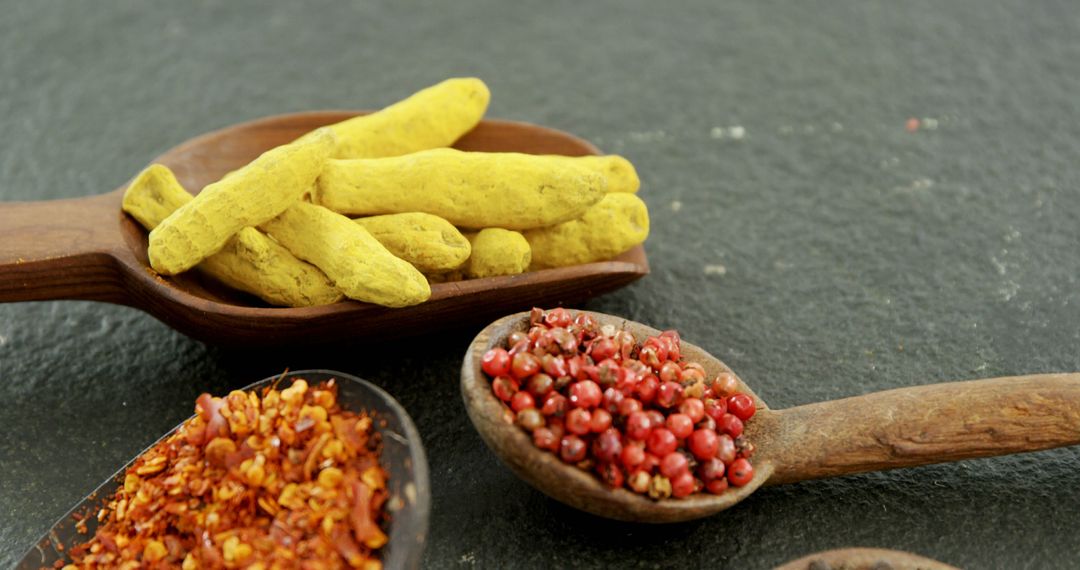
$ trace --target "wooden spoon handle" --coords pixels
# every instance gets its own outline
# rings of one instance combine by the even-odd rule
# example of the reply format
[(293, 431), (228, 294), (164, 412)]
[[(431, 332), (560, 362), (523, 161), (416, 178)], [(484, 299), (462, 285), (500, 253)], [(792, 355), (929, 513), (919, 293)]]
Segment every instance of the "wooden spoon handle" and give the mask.
[(764, 411), (761, 431), (752, 437), (760, 437), (761, 457), (775, 463), (775, 471), (767, 484), (789, 483), (809, 479), (1054, 448), (1080, 443), (1080, 374), (1051, 374), (999, 378), (911, 387), (775, 411)]
[(121, 193), (116, 192), (84, 198), (33, 202), (0, 203), (0, 302), (58, 299), (86, 299), (120, 302), (125, 295), (116, 256), (125, 246), (120, 228), (121, 210)]

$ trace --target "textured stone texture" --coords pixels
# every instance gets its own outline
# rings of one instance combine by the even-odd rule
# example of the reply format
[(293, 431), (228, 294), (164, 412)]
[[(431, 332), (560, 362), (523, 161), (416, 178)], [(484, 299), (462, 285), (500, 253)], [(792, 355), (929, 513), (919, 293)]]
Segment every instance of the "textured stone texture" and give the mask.
[[(668, 5), (655, 2), (282, 3), (273, 7), (256, 1), (175, 3), (0, 1), (0, 200), (85, 196), (117, 187), (163, 150), (194, 135), (234, 122), (291, 110), (377, 107), (451, 75), (475, 74), (486, 79), (493, 93), (490, 115), (565, 128), (629, 158), (637, 165), (654, 222), (647, 248), (654, 273), (634, 286), (588, 303), (588, 307), (683, 331), (685, 338), (713, 350), (776, 408), (933, 381), (1080, 369), (1077, 241), (1080, 236), (1080, 98), (1080, 14), (1068, 2), (757, 2), (722, 8), (707, 0)], [(457, 392), (457, 367), (473, 330), (420, 339), (399, 346), (309, 351), (231, 352), (193, 342), (138, 311), (88, 302), (0, 305), (0, 516), (0, 566), (11, 562), (64, 511), (122, 463), (188, 414), (198, 392), (227, 390), (289, 367), (333, 367), (374, 380), (398, 396), (419, 424), (433, 465), (434, 515), (426, 560), (431, 567), (692, 566), (763, 568), (819, 550), (850, 545), (905, 549), (961, 567), (1070, 568), (1080, 556), (1080, 449), (1069, 449), (767, 489), (740, 506), (711, 520), (659, 528), (608, 523), (556, 505), (511, 476), (483, 446), (466, 420)], [(904, 130), (910, 117), (925, 119), (917, 133)]]

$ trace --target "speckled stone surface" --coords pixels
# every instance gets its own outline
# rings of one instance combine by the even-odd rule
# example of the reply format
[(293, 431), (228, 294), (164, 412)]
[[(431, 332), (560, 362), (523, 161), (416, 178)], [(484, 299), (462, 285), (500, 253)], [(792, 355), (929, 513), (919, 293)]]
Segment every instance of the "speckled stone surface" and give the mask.
[[(269, 114), (308, 109), (377, 107), (449, 76), (471, 74), (485, 78), (494, 93), (490, 115), (566, 128), (637, 164), (654, 224), (647, 248), (654, 274), (632, 286), (588, 303), (586, 307), (681, 331), (731, 365), (775, 408), (936, 381), (1080, 369), (1080, 256), (1080, 13), (1069, 2), (759, 2), (723, 7), (714, 2), (313, 2), (307, 3), (0, 0), (0, 201), (87, 196), (118, 187), (161, 151), (203, 131)], [(427, 565), (433, 568), (696, 567), (766, 568), (816, 551), (848, 546), (903, 549), (965, 568), (1075, 568), (1080, 556), (1080, 448), (768, 488), (713, 519), (661, 528), (612, 523), (564, 509), (515, 479), (485, 448), (468, 423), (456, 388), (459, 361), (475, 329), (422, 338), (392, 346), (237, 352), (196, 343), (134, 309), (82, 302), (0, 304), (0, 566), (8, 566), (63, 512), (131, 456), (190, 413), (198, 392), (221, 392), (288, 368), (335, 368), (373, 380), (397, 396), (417, 421), (431, 459), (434, 506)], [(921, 121), (915, 133), (904, 128), (910, 117)]]

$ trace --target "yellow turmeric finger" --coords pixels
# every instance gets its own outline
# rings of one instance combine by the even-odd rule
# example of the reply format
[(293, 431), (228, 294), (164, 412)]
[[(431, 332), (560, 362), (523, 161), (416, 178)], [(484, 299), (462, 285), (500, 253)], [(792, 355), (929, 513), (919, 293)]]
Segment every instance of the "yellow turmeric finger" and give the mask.
[(586, 166), (605, 176), (607, 180), (607, 192), (611, 193), (616, 192), (636, 193), (640, 187), (640, 180), (634, 167), (630, 161), (620, 155), (603, 155), (601, 156), (559, 157), (565, 160)]
[(226, 246), (200, 263), (197, 268), (216, 278), (230, 287), (251, 293), (274, 305), (298, 307), (331, 304), (342, 300), (344, 296), (318, 268), (297, 258), (285, 248), (255, 228), (248, 227), (243, 229), (227, 242)]
[(469, 278), (479, 278), (495, 276), (521, 274), (530, 267), (531, 250), (527, 241), (519, 232), (498, 228), (486, 228), (479, 232), (466, 234), (472, 245), (472, 253), (465, 266), (465, 275)]
[(334, 147), (334, 134), (328, 130), (320, 130), (302, 140), (267, 151), (251, 163), (227, 177), (206, 187), (196, 198), (179, 208), (149, 234), (149, 257), (152, 267), (160, 273), (170, 275), (185, 271), (221, 249), (228, 239), (245, 227), (258, 225), (278, 215), (301, 197), (311, 186)]
[(454, 269), (460, 266), (468, 259), (471, 249), (469, 241), (451, 224), (440, 217), (425, 213), (411, 212), (407, 213), (358, 218), (354, 221), (364, 227), (368, 232), (394, 255), (408, 262), (425, 274), (442, 272)]
[[(297, 307), (330, 304), (341, 300), (343, 296), (319, 269), (295, 257), (287, 250), (254, 228), (244, 228), (229, 240), (221, 250), (198, 265), (197, 269), (233, 288), (253, 294), (272, 305)], [(147, 229), (152, 230), (174, 211), (193, 199), (166, 166), (155, 164), (147, 168), (134, 179), (126, 191), (123, 200), (123, 210), (129, 213)]]
[(125, 191), (122, 202), (122, 209), (133, 217), (148, 230), (154, 229), (166, 218), (176, 210), (194, 198), (185, 190), (168, 167), (160, 164), (151, 164), (136, 176)]
[(607, 194), (599, 203), (592, 207), (579, 219), (559, 224), (552, 227), (528, 231), (524, 233), (532, 252), (532, 268), (539, 269), (593, 262), (609, 259), (645, 241), (649, 231), (649, 219), (646, 204), (635, 195), (624, 193)]
[(345, 217), (320, 206), (304, 202), (297, 202), (276, 218), (262, 224), (261, 228), (298, 257), (322, 269), (338, 288), (350, 298), (390, 307), (403, 307), (426, 301), (430, 295), (430, 287), (423, 275), (409, 263), (394, 256), (360, 225)]
[(425, 212), (439, 216), (460, 227), (473, 228), (499, 227), (517, 230), (548, 226), (579, 217), (604, 196), (606, 179), (592, 169), (567, 161), (563, 158), (512, 153), (463, 152), (452, 149), (434, 149), (397, 157), (374, 159), (330, 160), (319, 177), (312, 200), (332, 210), (349, 215), (365, 215), (410, 212)]
[(403, 155), (422, 150), (449, 146), (479, 123), (487, 108), (490, 96), (487, 86), (478, 78), (452, 78), (417, 92), (409, 97), (372, 114), (357, 117), (329, 126), (338, 137), (334, 158), (372, 158)]

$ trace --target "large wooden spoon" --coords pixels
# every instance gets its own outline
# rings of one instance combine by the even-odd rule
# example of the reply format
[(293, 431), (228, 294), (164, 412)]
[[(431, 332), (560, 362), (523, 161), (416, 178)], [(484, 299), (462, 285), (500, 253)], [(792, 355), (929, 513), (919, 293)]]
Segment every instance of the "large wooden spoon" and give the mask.
[[(535, 448), (530, 437), (514, 423), (510, 410), (495, 398), (479, 364), (482, 354), (492, 347), (505, 345), (510, 332), (527, 330), (529, 313), (519, 313), (497, 320), (479, 333), (466, 352), (461, 375), (461, 389), (468, 415), (484, 441), (518, 476), (551, 497), (573, 507), (608, 518), (629, 521), (661, 523), (684, 521), (712, 515), (743, 500), (759, 487), (848, 474), (1047, 449), (1080, 443), (1080, 374), (1050, 374), (976, 380), (904, 388), (780, 410), (772, 410), (739, 379), (741, 389), (755, 400), (758, 412), (746, 425), (745, 436), (756, 446), (754, 479), (746, 486), (732, 489), (721, 495), (697, 494), (686, 498), (655, 501), (625, 489), (610, 489), (588, 472), (562, 462), (555, 454)], [(682, 357), (703, 364), (709, 377), (732, 370), (705, 350), (683, 341)], [(660, 331), (611, 315), (589, 312), (598, 322), (631, 331), (639, 341)]]
[[(85, 198), (35, 202), (0, 203), (0, 302), (70, 299), (104, 301), (141, 308), (185, 334), (213, 343), (239, 345), (299, 344), (378, 337), (384, 339), (476, 322), (532, 306), (579, 300), (621, 287), (649, 273), (644, 250), (639, 246), (613, 260), (507, 276), (433, 285), (430, 301), (412, 307), (393, 309), (353, 301), (309, 308), (275, 308), (200, 277), (197, 270), (166, 279), (150, 269), (147, 257), (147, 231), (120, 210), (124, 186), (110, 193)], [(322, 111), (275, 116), (237, 125), (188, 140), (154, 160), (173, 169), (182, 185), (196, 191), (268, 150), (323, 125), (334, 123), (364, 112)], [(567, 133), (526, 123), (487, 120), (462, 138), (454, 147), (474, 151), (510, 151), (537, 154), (587, 155), (600, 153), (592, 144)]]

